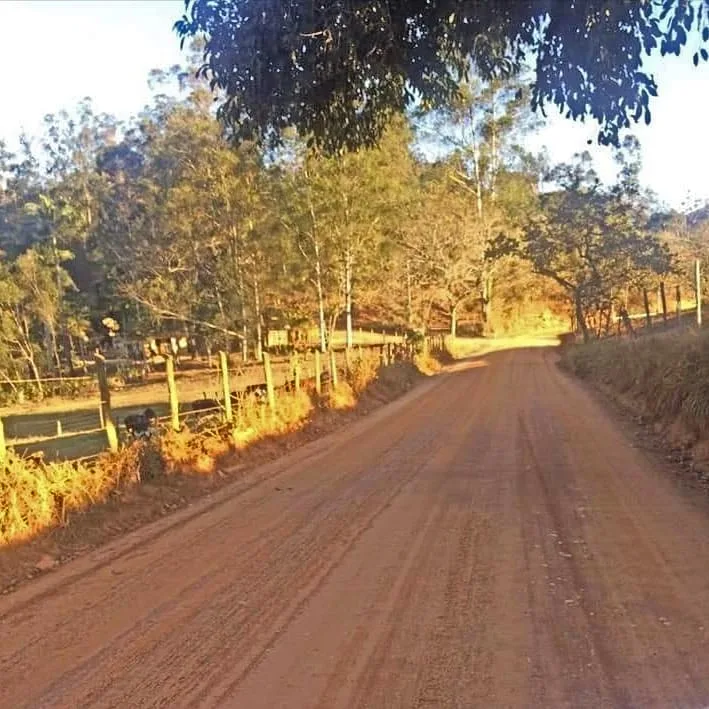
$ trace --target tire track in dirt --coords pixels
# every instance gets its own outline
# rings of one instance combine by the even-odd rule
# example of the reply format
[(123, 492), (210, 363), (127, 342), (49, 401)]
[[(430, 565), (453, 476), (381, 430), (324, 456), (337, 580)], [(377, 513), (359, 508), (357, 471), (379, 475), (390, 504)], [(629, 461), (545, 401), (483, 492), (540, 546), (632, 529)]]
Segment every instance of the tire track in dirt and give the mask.
[(557, 371), (553, 350), (539, 348), (490, 353), (476, 363), (467, 363), (365, 421), (252, 474), (248, 479), (170, 522), (160, 523), (72, 565), (0, 602), (0, 706), (195, 707), (247, 707), (251, 709), (466, 709), (506, 707), (685, 707), (695, 709), (709, 705), (709, 640), (704, 625), (709, 614), (709, 506), (687, 496), (650, 457), (635, 448), (584, 387)]
[[(205, 581), (203, 594), (194, 596), (187, 617), (180, 596), (173, 594), (153, 608), (145, 623), (139, 617), (123, 633), (111, 639), (96, 658), (89, 656), (86, 663), (55, 684), (50, 691), (58, 693), (84, 680), (101, 660), (118, 666), (124, 653), (130, 653), (136, 656), (127, 669), (124, 681), (133, 682), (140, 673), (142, 657), (155, 652), (163, 659), (174, 662), (182, 656), (178, 651), (174, 657), (165, 657), (164, 628), (179, 626), (184, 630), (196, 626), (192, 638), (181, 637), (179, 646), (192, 646), (208, 626), (228, 627), (238, 613), (243, 616), (248, 605), (235, 604), (227, 592), (234, 570), (223, 569), (207, 582), (209, 571), (200, 575), (190, 588), (195, 588)], [(234, 565), (241, 565), (240, 577), (253, 577), (254, 588), (271, 585), (278, 592), (298, 567), (308, 559), (303, 556), (308, 547), (298, 548), (302, 530), (307, 528), (311, 536), (319, 529), (319, 537), (329, 536), (336, 540), (338, 535), (326, 525), (327, 519), (317, 515), (321, 510), (330, 509), (330, 515), (336, 517), (337, 508), (332, 509), (338, 500), (347, 500), (352, 513), (340, 525), (345, 531), (360, 507), (366, 507), (370, 497), (364, 496), (358, 508), (351, 507), (353, 495), (350, 488), (363, 485), (358, 462), (348, 459), (343, 467), (344, 473), (318, 480), (306, 497), (316, 503), (284, 517), (282, 511), (275, 526), (267, 517), (268, 529), (279, 532), (276, 539), (266, 534), (256, 551), (246, 546), (243, 555), (234, 559)], [(397, 436), (378, 436), (385, 445), (384, 455), (378, 462), (376, 485), (367, 495), (390, 491), (386, 485), (399, 475), (400, 456), (393, 462), (386, 453), (397, 445)], [(164, 573), (158, 558), (156, 568), (144, 563), (145, 576), (131, 579), (127, 587), (119, 584), (116, 595), (113, 583), (105, 594), (111, 603), (122, 604), (130, 601), (129, 593), (139, 591), (141, 583), (148, 583), (151, 576)], [(422, 459), (421, 453), (441, 431), (433, 428), (413, 451), (413, 456)], [(61, 646), (71, 641), (71, 623), (64, 622), (64, 634), (55, 635), (55, 644)], [(451, 400), (447, 397), (434, 400), (430, 413), (435, 416)], [(407, 427), (394, 422), (389, 434), (406, 435)], [(327, 558), (322, 547), (313, 547), (310, 555)], [(214, 541), (210, 546), (217, 549), (216, 555), (224, 554), (224, 544)], [(105, 624), (96, 631), (107, 639), (111, 636)], [(419, 418), (427, 426), (428, 415), (421, 410)], [(255, 523), (262, 528), (264, 515), (260, 514)], [(84, 651), (90, 652), (91, 640), (88, 636)], [(0, 669), (8, 671), (13, 668), (2, 662)], [(264, 507), (262, 495), (255, 508)], [(116, 625), (125, 624), (124, 619), (116, 618)], [(296, 526), (290, 528), (287, 523), (291, 518)], [(133, 604), (139, 610), (141, 604), (134, 599)], [(269, 550), (268, 556), (262, 555), (265, 549)], [(206, 559), (200, 558), (201, 567)], [(39, 632), (44, 633), (40, 623)], [(218, 633), (210, 639), (218, 638)], [(376, 443), (377, 436), (371, 442)]]
[[(191, 514), (181, 521), (185, 524), (199, 517), (199, 524), (193, 524), (194, 531), (190, 537), (181, 541), (188, 548), (194, 541), (219, 529), (232, 513), (227, 506), (236, 497), (245, 497), (253, 490), (268, 481), (276, 482), (279, 476), (289, 476), (288, 464), (278, 463), (271, 475), (262, 476), (255, 481), (246, 484), (236, 483), (236, 490), (225, 498), (220, 499)], [(112, 557), (104, 564), (93, 566), (90, 571), (95, 573), (104, 568), (109, 563), (114, 564), (119, 561), (130, 562), (144, 557), (146, 553), (143, 549), (144, 543), (153, 543), (177, 525), (171, 524), (164, 530), (165, 525), (160, 521), (160, 531), (156, 535), (150, 534), (150, 530), (146, 528), (147, 542), (140, 541), (117, 556)], [(407, 436), (408, 430), (406, 426), (401, 426), (394, 437), (391, 429), (377, 440), (378, 431), (359, 433), (360, 436), (370, 435), (369, 446), (374, 449), (382, 445), (383, 456), (395, 449), (400, 439)], [(175, 563), (175, 551), (172, 544), (166, 544), (162, 555), (156, 559), (153, 551), (139, 572), (154, 575), (162, 572), (161, 562), (169, 566)], [(89, 611), (102, 606), (109, 596), (116, 601), (115, 589), (109, 586), (105, 596), (86, 594), (91, 599), (90, 603), (77, 610), (78, 614), (84, 615)], [(263, 506), (263, 497), (251, 495), (255, 499), (241, 499), (242, 512)], [(10, 611), (0, 615), (0, 622), (8, 622), (13, 614), (19, 614), (27, 606), (22, 603), (12, 605)], [(351, 469), (342, 469), (342, 474), (333, 479), (325, 479), (321, 484), (340, 483), (345, 474), (350, 474), (357, 465), (356, 460), (347, 462)], [(217, 558), (223, 553), (221, 537), (212, 537), (209, 551)], [(46, 594), (32, 596), (27, 603), (35, 602), (59, 591), (61, 586), (57, 584), (48, 588)], [(311, 462), (327, 453), (320, 448), (300, 462)], [(320, 498), (323, 505), (328, 503), (327, 497), (322, 498), (322, 489), (309, 492)], [(284, 521), (280, 519), (274, 521), (268, 532), (279, 528)], [(77, 583), (84, 577), (70, 576), (65, 583)], [(75, 619), (71, 617), (66, 619), (66, 624), (70, 625)], [(135, 575), (138, 570), (132, 567), (132, 574)], [(143, 578), (140, 582), (147, 582), (150, 578)], [(249, 554), (253, 555), (253, 550), (248, 550)], [(332, 436), (335, 441), (339, 436)], [(212, 512), (219, 507), (219, 512)], [(297, 454), (292, 457), (302, 457)]]
[[(665, 691), (670, 687), (682, 706), (705, 706), (709, 695), (707, 665), (697, 659), (708, 651), (703, 625), (709, 611), (706, 577), (701, 573), (696, 553), (708, 549), (702, 530), (706, 530), (706, 505), (692, 499), (664, 472), (626, 442), (616, 427), (609, 426), (606, 415), (593, 399), (570, 380), (560, 376), (549, 357), (545, 357), (548, 412), (536, 425), (543, 427), (534, 438), (557, 438), (561, 444), (554, 447), (558, 467), (569, 480), (559, 514), (563, 521), (565, 538), (577, 543), (571, 559), (579, 584), (584, 584), (581, 599), (589, 611), (589, 620), (607, 649), (606, 673), (614, 678), (626, 706), (666, 707)], [(685, 528), (677, 535), (677, 521)]]

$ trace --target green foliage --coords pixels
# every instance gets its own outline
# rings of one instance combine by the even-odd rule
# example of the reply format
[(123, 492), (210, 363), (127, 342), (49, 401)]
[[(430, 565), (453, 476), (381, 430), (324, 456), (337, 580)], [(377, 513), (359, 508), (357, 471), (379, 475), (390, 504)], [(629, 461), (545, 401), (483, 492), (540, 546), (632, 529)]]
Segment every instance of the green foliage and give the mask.
[[(345, 3), (307, 0), (186, 0), (187, 13), (175, 25), (183, 40), (193, 36), (205, 37), (203, 74), (222, 95), (220, 114), (239, 138), (278, 141), (284, 130), (293, 126), (329, 152), (372, 145), (381, 137), (391, 116), (420, 100), (425, 106), (451, 105), (459, 95), (459, 81), (473, 69), (486, 80), (516, 75), (533, 56), (535, 68), (531, 97), (533, 107), (543, 110), (548, 103), (573, 119), (591, 117), (600, 124), (599, 141), (617, 144), (619, 130), (641, 120), (650, 123), (650, 98), (657, 94), (656, 80), (643, 69), (648, 53), (677, 54), (692, 40), (708, 41), (709, 3), (678, 0), (627, 2), (546, 0), (462, 2), (455, 0), (351, 0)], [(695, 56), (695, 63), (709, 56), (702, 48)]]
[(633, 284), (641, 285), (649, 274), (665, 274), (670, 271), (671, 259), (669, 251), (650, 230), (646, 204), (631, 181), (637, 172), (634, 166), (623, 171), (621, 183), (611, 190), (602, 190), (589, 164), (588, 155), (581, 155), (575, 164), (558, 166), (553, 176), (558, 188), (539, 196), (539, 209), (530, 214), (521, 251), (538, 273), (554, 280), (567, 292), (574, 303), (577, 323), (588, 340), (586, 316), (591, 307), (602, 308), (612, 301), (614, 292)]
[[(327, 349), (334, 328), (344, 328), (351, 344), (355, 326), (373, 323), (402, 331), (438, 328), (488, 334), (557, 324), (568, 306), (559, 296), (562, 287), (580, 303), (582, 316), (608, 302), (617, 288), (650, 285), (654, 276), (668, 269), (668, 252), (660, 246), (649, 218), (653, 202), (639, 189), (637, 145), (629, 141), (619, 155), (620, 181), (614, 188), (600, 189), (586, 162), (553, 171), (554, 189), (539, 195), (538, 182), (546, 160), (519, 151), (519, 137), (535, 123), (521, 81), (467, 77), (454, 100), (433, 111), (427, 102), (418, 116), (387, 118), (376, 146), (337, 155), (291, 132), (282, 133), (280, 149), (267, 149), (254, 142), (231, 143), (214, 115), (210, 93), (183, 68), (152, 72), (153, 101), (139, 116), (125, 124), (93, 112), (89, 101), (82, 102), (74, 115), (62, 113), (47, 117), (44, 134), (34, 141), (25, 137), (16, 156), (0, 145), (0, 166), (5, 178), (0, 194), (0, 379), (9, 399), (30, 395), (11, 379), (33, 379), (33, 398), (65, 392), (39, 379), (64, 375), (74, 361), (100, 344), (107, 316), (119, 323), (119, 337), (193, 336), (213, 349), (241, 350), (244, 356), (261, 355), (270, 328), (318, 329), (321, 348)], [(417, 150), (434, 133), (442, 149), (437, 163), (426, 162)], [(169, 84), (180, 88), (174, 97), (159, 93)], [(369, 131), (365, 108), (361, 128)]]

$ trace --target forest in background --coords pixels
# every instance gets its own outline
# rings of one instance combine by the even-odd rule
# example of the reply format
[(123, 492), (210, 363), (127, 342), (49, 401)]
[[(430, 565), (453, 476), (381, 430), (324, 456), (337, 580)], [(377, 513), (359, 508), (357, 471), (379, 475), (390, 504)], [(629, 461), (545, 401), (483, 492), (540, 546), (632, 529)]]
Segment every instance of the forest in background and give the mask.
[(0, 381), (65, 375), (112, 331), (139, 340), (161, 334), (185, 335), (259, 359), (268, 329), (315, 329), (324, 351), (335, 328), (344, 329), (351, 345), (354, 328), (376, 324), (415, 332), (445, 327), (451, 334), (507, 334), (572, 324), (587, 337), (600, 334), (620, 307), (636, 308), (644, 292), (667, 280), (691, 293), (691, 260), (706, 257), (706, 221), (663, 212), (639, 183), (639, 146), (630, 136), (616, 152), (619, 174), (615, 185), (600, 184), (587, 153), (567, 165), (555, 165), (524, 150), (524, 136), (536, 126), (522, 81), (488, 83), (472, 79), (446, 109), (418, 109), (391, 121), (379, 146), (330, 156), (287, 132), (277, 149), (229, 143), (216, 117), (212, 95), (191, 71), (176, 67), (150, 74), (155, 99), (142, 113), (126, 123), (94, 111), (88, 98), (72, 113), (47, 115), (42, 136), (21, 136), (19, 152), (0, 145)]

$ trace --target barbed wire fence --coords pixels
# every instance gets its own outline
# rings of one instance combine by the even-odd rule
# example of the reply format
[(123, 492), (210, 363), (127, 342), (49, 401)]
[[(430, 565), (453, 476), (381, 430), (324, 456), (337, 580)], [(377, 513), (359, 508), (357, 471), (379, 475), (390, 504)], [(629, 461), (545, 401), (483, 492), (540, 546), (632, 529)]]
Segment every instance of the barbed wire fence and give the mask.
[[(63, 398), (47, 398), (39, 403), (26, 403), (0, 409), (0, 461), (9, 449), (26, 456), (38, 456), (48, 460), (89, 460), (108, 450), (116, 450), (131, 434), (125, 421), (148, 412), (160, 424), (177, 430), (184, 425), (194, 426), (211, 417), (219, 421), (232, 421), (240, 401), (252, 394), (262, 397), (266, 406), (274, 407), (279, 391), (296, 391), (307, 386), (319, 394), (347, 373), (354, 360), (374, 352), (383, 366), (399, 359), (413, 359), (414, 347), (404, 336), (381, 334), (376, 340), (373, 332), (367, 341), (350, 349), (331, 349), (325, 353), (313, 349), (283, 357), (264, 353), (263, 361), (233, 366), (226, 352), (220, 352), (215, 367), (182, 371), (174, 357), (165, 357), (165, 374), (146, 383), (118, 387), (108, 374), (105, 361), (97, 356), (91, 376), (40, 379), (42, 385), (61, 383)], [(428, 338), (426, 346), (431, 352), (443, 347), (443, 337)], [(34, 380), (0, 381), (0, 387), (29, 386)], [(67, 384), (71, 380), (77, 392), (76, 397), (66, 398)]]

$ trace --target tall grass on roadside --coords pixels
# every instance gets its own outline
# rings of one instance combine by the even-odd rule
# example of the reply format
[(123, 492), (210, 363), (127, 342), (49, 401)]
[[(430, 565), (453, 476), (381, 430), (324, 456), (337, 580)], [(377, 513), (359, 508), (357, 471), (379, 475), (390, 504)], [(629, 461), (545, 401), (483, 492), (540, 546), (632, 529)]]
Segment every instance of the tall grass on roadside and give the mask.
[[(411, 387), (422, 372), (413, 364), (404, 361), (382, 368), (377, 354), (364, 353), (353, 358), (346, 376), (319, 399), (307, 391), (278, 393), (273, 411), (266, 403), (247, 397), (235, 407), (233, 422), (228, 423), (216, 416), (194, 420), (180, 430), (165, 429), (149, 441), (138, 441), (124, 446), (115, 454), (105, 453), (93, 462), (47, 462), (40, 459), (20, 456), (10, 450), (0, 466), (0, 547), (30, 538), (49, 528), (67, 523), (69, 514), (106, 501), (111, 495), (129, 486), (170, 474), (193, 474), (208, 475), (214, 473), (221, 459), (231, 453), (237, 453), (257, 441), (297, 431), (309, 421), (317, 406), (335, 409), (353, 408), (360, 398), (376, 388), (375, 399), (390, 400)], [(419, 357), (417, 361), (422, 371), (430, 373), (436, 370), (436, 363), (430, 358)]]
[(347, 374), (347, 380), (353, 393), (358, 396), (376, 379), (381, 365), (379, 354), (380, 353), (370, 350), (360, 352), (354, 357)]
[(415, 355), (414, 360), (414, 364), (420, 373), (425, 375), (430, 376), (439, 372), (442, 370), (442, 366), (441, 361), (428, 352), (422, 352)]
[(635, 340), (608, 340), (567, 348), (562, 356), (562, 365), (580, 377), (595, 381), (609, 388), (615, 393), (628, 397), (640, 405), (644, 414), (656, 420), (673, 423), (678, 419), (698, 437), (709, 434), (709, 333), (699, 333), (690, 330), (682, 333), (650, 336)]
[(9, 450), (0, 467), (0, 548), (8, 544), (32, 537), (46, 528), (66, 523), (68, 513), (105, 501), (114, 490), (139, 481), (149, 460), (145, 444), (137, 443), (122, 450), (117, 454), (103, 454), (94, 464), (79, 461), (45, 462), (39, 459), (22, 457)]

